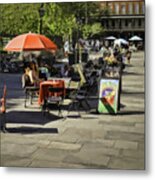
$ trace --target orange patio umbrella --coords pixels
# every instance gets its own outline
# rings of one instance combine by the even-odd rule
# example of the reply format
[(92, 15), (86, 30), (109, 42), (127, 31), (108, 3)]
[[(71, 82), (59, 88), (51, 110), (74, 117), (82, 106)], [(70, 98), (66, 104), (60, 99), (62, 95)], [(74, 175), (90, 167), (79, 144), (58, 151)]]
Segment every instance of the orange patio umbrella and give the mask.
[(11, 51), (19, 52), (20, 51), (35, 51), (50, 50), (55, 50), (57, 49), (57, 45), (52, 41), (48, 38), (43, 35), (39, 34), (31, 33), (32, 32), (20, 35), (17, 36), (10, 41), (9, 42), (5, 47), (4, 50)]

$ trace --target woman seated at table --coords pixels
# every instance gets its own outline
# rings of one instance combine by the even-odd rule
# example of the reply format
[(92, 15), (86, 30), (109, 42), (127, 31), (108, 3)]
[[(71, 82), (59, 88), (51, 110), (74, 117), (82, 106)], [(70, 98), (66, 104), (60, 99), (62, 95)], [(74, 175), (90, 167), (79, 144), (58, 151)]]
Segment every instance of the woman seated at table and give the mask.
[(22, 77), (22, 87), (31, 86), (38, 86), (40, 81), (39, 76), (37, 69), (37, 67), (35, 63), (33, 61), (32, 63), (31, 61), (30, 66), (27, 66), (24, 71), (25, 71)]
[(39, 72), (37, 64), (34, 62), (30, 62), (31, 75), (30, 73), (31, 77), (31, 81), (34, 83), (37, 83), (39, 80)]
[(22, 76), (22, 87), (24, 88), (28, 86), (34, 86), (34, 84), (32, 78), (32, 72), (30, 68), (31, 67), (25, 67), (24, 72), (24, 74)]

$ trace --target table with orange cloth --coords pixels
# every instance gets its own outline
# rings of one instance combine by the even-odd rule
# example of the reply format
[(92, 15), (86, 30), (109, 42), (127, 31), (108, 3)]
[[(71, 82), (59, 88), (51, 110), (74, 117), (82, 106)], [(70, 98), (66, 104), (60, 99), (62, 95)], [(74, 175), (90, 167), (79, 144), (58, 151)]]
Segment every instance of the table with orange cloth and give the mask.
[[(44, 103), (44, 99), (49, 97), (50, 95), (51, 97), (51, 93), (49, 91), (49, 87), (57, 87), (64, 88), (64, 94), (63, 94), (65, 97), (65, 85), (64, 80), (47, 80), (49, 81), (44, 81), (40, 83), (39, 97), (38, 100), (39, 105), (42, 105)], [(60, 96), (60, 93), (54, 93), (54, 96)]]

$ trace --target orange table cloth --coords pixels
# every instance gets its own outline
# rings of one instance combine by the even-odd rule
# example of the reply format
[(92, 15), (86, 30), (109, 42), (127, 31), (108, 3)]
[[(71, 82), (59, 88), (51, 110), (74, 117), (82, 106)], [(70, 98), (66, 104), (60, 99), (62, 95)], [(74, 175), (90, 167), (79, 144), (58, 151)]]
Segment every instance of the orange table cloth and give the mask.
[[(47, 80), (49, 81), (44, 81), (40, 83), (39, 97), (38, 100), (39, 105), (42, 105), (44, 103), (44, 99), (47, 98), (52, 95), (53, 97), (53, 94), (49, 92), (49, 87), (57, 87), (64, 88), (64, 94), (63, 94), (65, 96), (65, 85), (64, 80)], [(54, 96), (58, 96), (62, 95), (62, 94), (58, 93), (54, 93)]]

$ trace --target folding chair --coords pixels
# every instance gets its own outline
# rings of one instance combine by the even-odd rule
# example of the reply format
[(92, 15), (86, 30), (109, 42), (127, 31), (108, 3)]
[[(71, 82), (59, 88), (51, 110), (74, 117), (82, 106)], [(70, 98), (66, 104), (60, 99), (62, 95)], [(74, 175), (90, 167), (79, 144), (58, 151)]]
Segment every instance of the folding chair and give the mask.
[[(71, 102), (68, 109), (67, 118), (71, 110), (73, 110), (77, 111), (79, 116), (81, 117), (80, 108), (81, 108), (87, 111), (88, 110), (90, 109), (90, 106), (87, 99), (88, 92), (88, 88), (87, 84), (84, 84), (82, 87), (78, 86), (77, 85), (77, 89), (74, 90), (69, 96), (69, 97), (71, 100)], [(84, 106), (84, 102), (85, 104), (88, 108), (87, 110), (85, 106)], [(75, 79), (73, 80), (78, 82), (78, 80)]]
[(3, 95), (1, 99), (0, 100), (0, 115), (2, 116), (1, 120), (2, 120), (1, 124), (1, 128), (3, 132), (6, 132), (6, 98), (7, 88), (5, 84), (3, 90)]
[(98, 73), (94, 71), (95, 72), (92, 71), (91, 73), (91, 70), (89, 74), (85, 74), (86, 83), (84, 84), (87, 84), (87, 87), (89, 91), (89, 93), (94, 94), (96, 94), (98, 89), (98, 85), (99, 73)]

